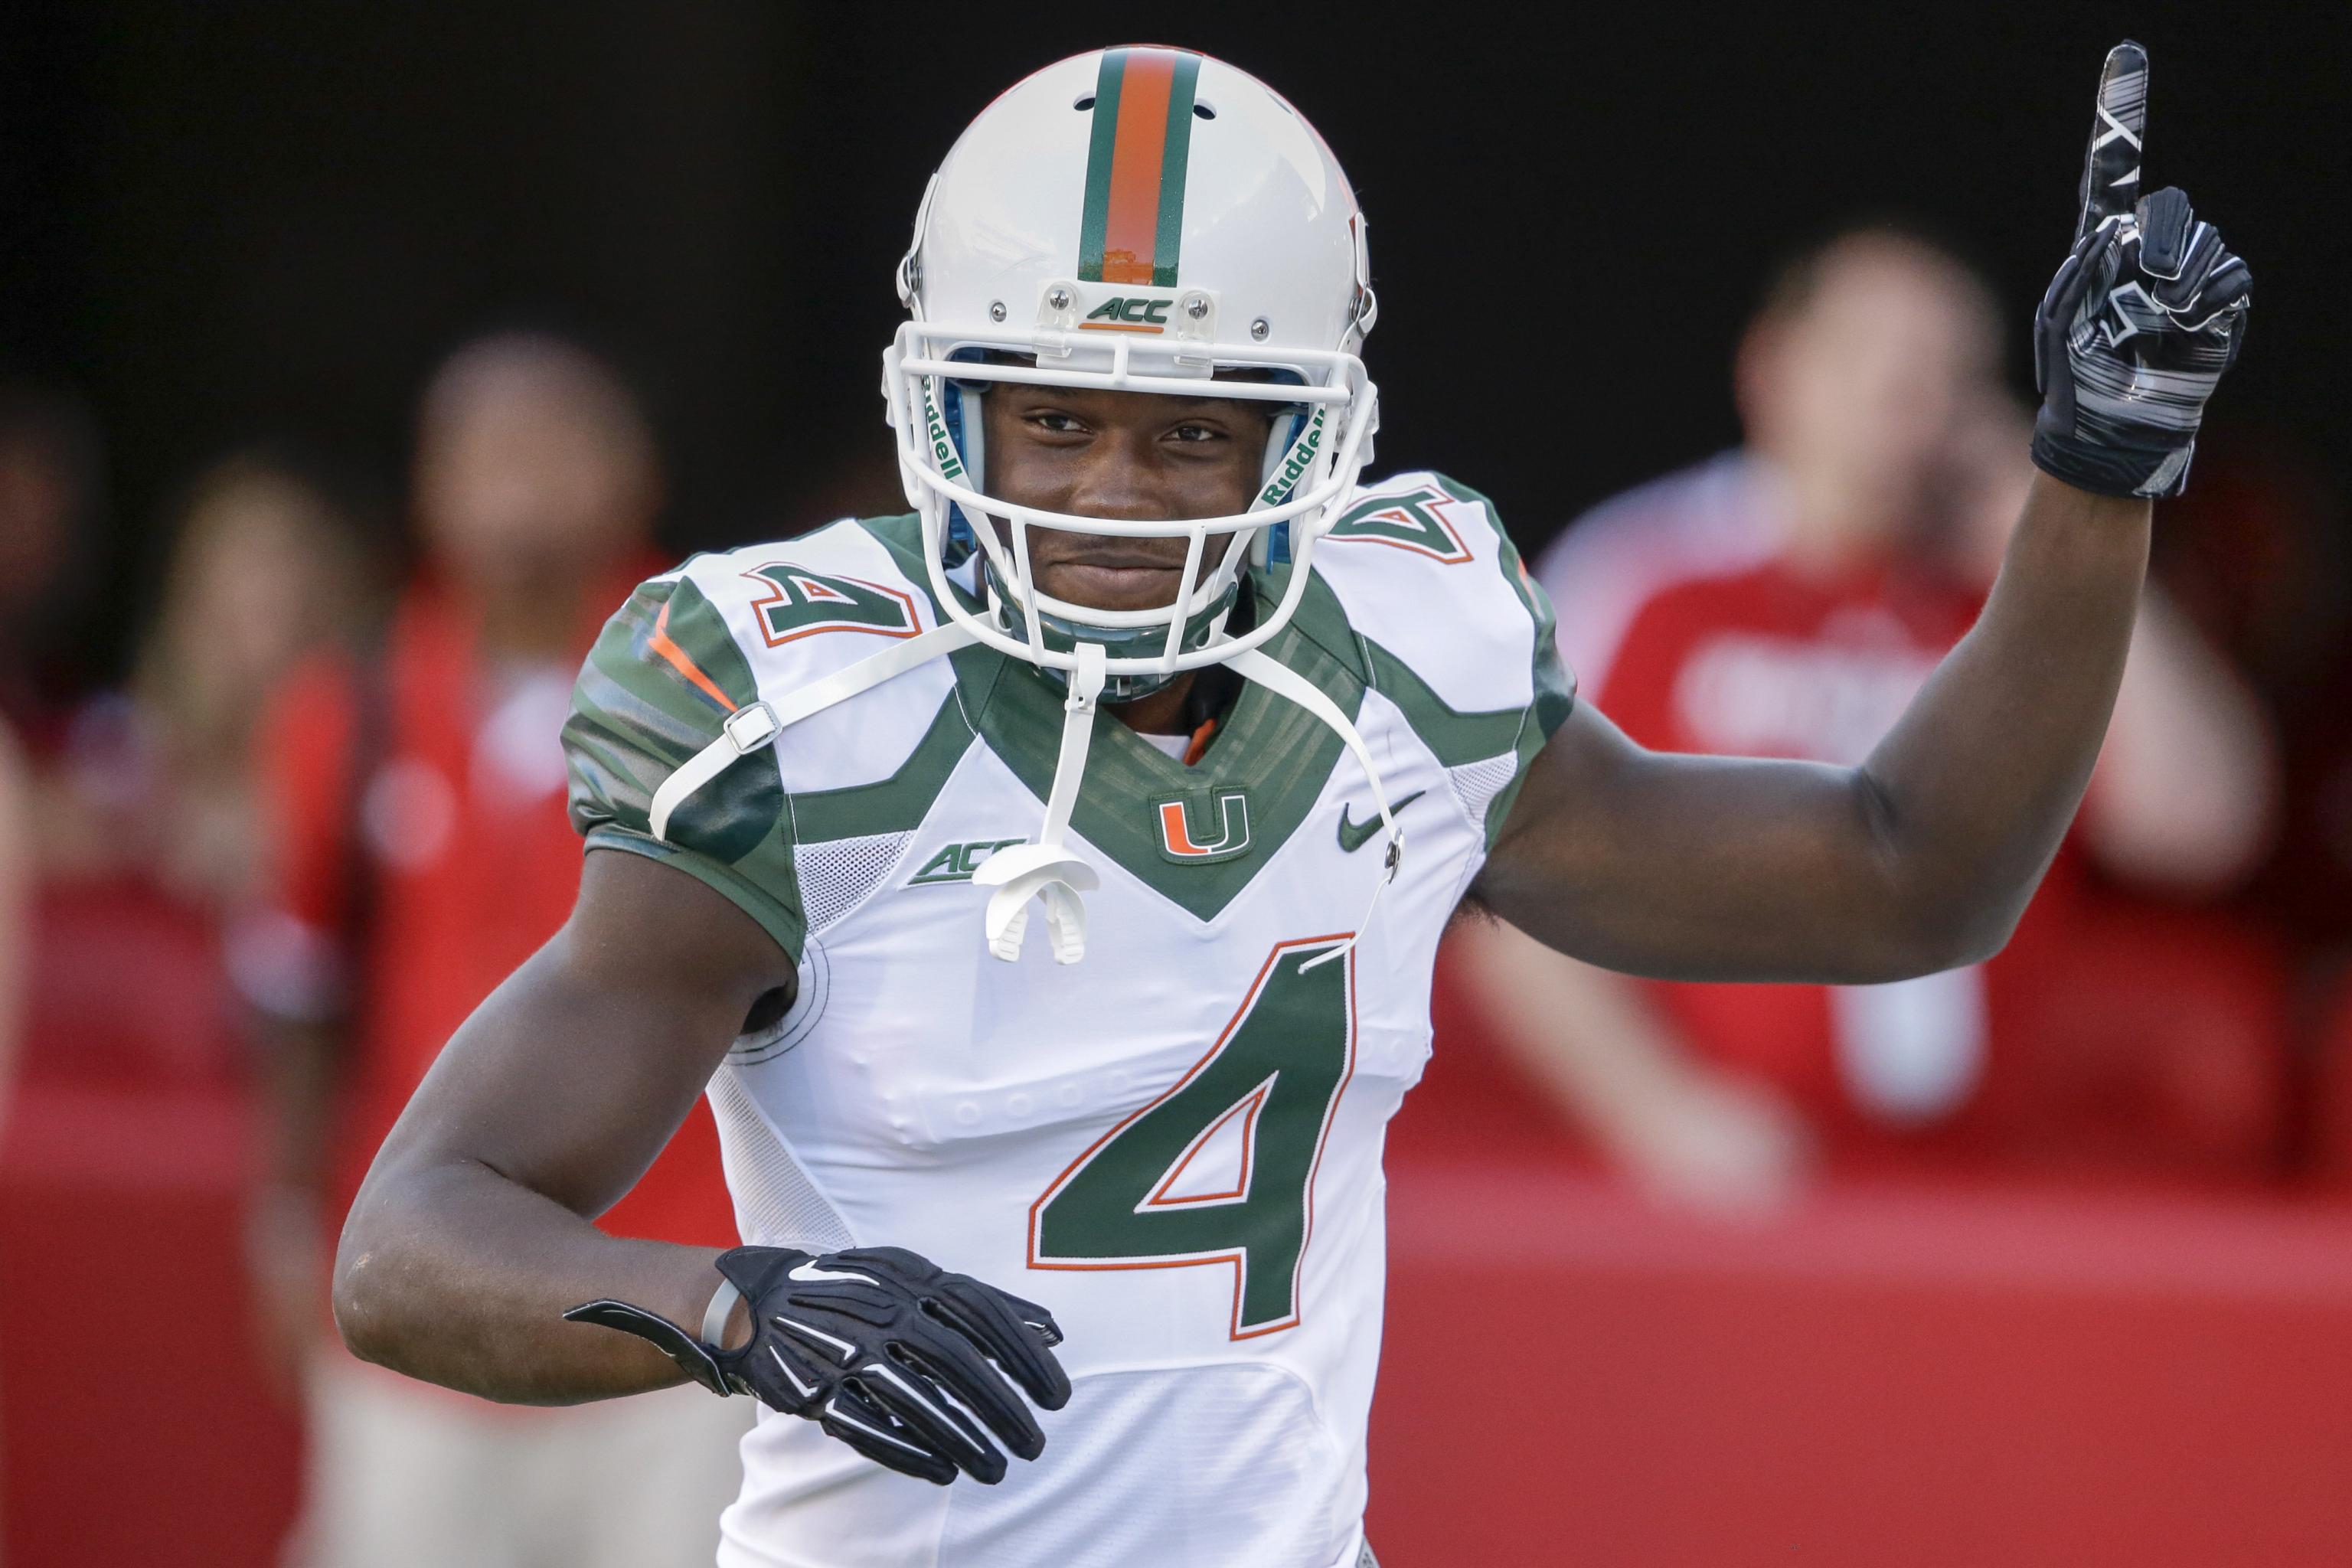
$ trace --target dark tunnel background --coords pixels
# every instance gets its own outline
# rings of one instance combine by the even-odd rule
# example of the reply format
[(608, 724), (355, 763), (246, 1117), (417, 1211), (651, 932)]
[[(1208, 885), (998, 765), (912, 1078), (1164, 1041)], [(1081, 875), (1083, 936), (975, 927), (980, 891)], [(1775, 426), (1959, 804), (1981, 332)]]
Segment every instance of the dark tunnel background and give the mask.
[[(2345, 436), (2343, 83), (2352, 24), (2340, 7), (2081, 6), (1675, 9), (1196, 7), (1133, 26), (1089, 9), (683, 4), (171, 4), (79, 0), (15, 5), (0, 26), (0, 371), (85, 396), (106, 439), (105, 580), (142, 584), (173, 485), (230, 445), (268, 438), (311, 450), (381, 497), (396, 493), (414, 392), (435, 358), (468, 331), (506, 321), (559, 325), (616, 354), (651, 397), (674, 468), (667, 542), (681, 550), (794, 530), (893, 495), (877, 362), (898, 313), (890, 279), (927, 174), (967, 120), (1025, 69), (1136, 31), (1208, 50), (1263, 75), (1319, 125), (1360, 185), (1384, 312), (1367, 353), (1386, 404), (1377, 468), (1436, 465), (1494, 494), (1526, 547), (1606, 493), (1732, 440), (1727, 347), (1776, 255), (1848, 217), (1899, 215), (1950, 237), (1990, 273), (2011, 321), (2010, 377), (2027, 385), (2026, 321), (2068, 240), (2074, 184), (2104, 47), (2129, 33), (2153, 56), (2148, 180), (2182, 184), (2253, 266), (2260, 308), (2207, 447), (2250, 443), (2341, 480)], [(93, 605), (89, 653), (109, 663), (143, 604)]]

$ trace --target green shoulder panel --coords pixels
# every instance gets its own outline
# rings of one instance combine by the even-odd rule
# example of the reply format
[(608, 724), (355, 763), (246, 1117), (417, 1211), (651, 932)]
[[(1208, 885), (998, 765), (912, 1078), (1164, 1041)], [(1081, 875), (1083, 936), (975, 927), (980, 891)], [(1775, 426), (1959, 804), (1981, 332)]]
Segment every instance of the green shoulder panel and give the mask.
[(789, 817), (773, 759), (763, 756), (730, 768), (677, 809), (667, 843), (651, 837), (648, 823), (651, 797), (663, 780), (717, 737), (728, 712), (757, 696), (753, 673), (717, 610), (690, 582), (677, 578), (644, 584), (608, 622), (582, 668), (562, 736), (569, 773), (571, 819), (590, 847), (616, 848), (656, 858), (697, 877), (752, 915), (790, 952), (797, 956), (806, 933), (793, 870)]
[[(1415, 732), (1445, 767), (1457, 767), (1509, 754), (1517, 760), (1514, 776), (1488, 806), (1486, 826), (1489, 848), (1496, 837), (1528, 764), (1572, 710), (1576, 688), (1558, 652), (1555, 616), (1548, 595), (1527, 572), (1491, 499), (1440, 473), (1429, 476), (1448, 498), (1483, 506), (1496, 527), (1499, 546), (1496, 563), (1531, 622), (1531, 700), (1528, 705), (1483, 711), (1463, 710), (1450, 707), (1408, 663), (1378, 641), (1374, 629), (1350, 625), (1337, 597), (1318, 579), (1304, 595), (1294, 626), (1318, 645), (1360, 671), (1362, 680), (1398, 706)], [(1421, 508), (1397, 505), (1394, 498), (1374, 496), (1349, 512), (1340, 524), (1414, 546), (1440, 561), (1457, 545)]]
[(1536, 754), (1567, 720), (1574, 706), (1576, 680), (1559, 653), (1555, 611), (1545, 590), (1529, 573), (1503, 523), (1499, 509), (1484, 494), (1441, 474), (1433, 476), (1441, 487), (1454, 499), (1484, 505), (1498, 536), (1497, 565), (1534, 623), (1531, 677), (1533, 697), (1523, 725), (1509, 748), (1517, 752), (1517, 765), (1511, 779), (1488, 803), (1485, 826), (1488, 849), (1496, 843)]
[(1576, 679), (1560, 657), (1558, 645), (1556, 614), (1547, 593), (1528, 569), (1501, 520), (1500, 511), (1489, 497), (1441, 474), (1433, 476), (1441, 487), (1456, 500), (1482, 504), (1496, 529), (1499, 542), (1497, 566), (1534, 621), (1532, 728), (1536, 749), (1565, 722), (1574, 704)]
[[(965, 712), (981, 710), (1003, 662), (1001, 657), (982, 647), (967, 647), (950, 656), (958, 685), (941, 705), (922, 740), (891, 777), (868, 784), (790, 795), (788, 805), (795, 841), (809, 844), (910, 830), (919, 826), (972, 742), (975, 731)], [(923, 561), (920, 523), (914, 513), (855, 521), (854, 524), (884, 546), (906, 580), (922, 595), (935, 624), (944, 619)]]
[(814, 844), (912, 830), (921, 823), (971, 742), (974, 733), (955, 691), (949, 692), (916, 749), (890, 777), (869, 784), (794, 794), (787, 797), (793, 836), (797, 843)]

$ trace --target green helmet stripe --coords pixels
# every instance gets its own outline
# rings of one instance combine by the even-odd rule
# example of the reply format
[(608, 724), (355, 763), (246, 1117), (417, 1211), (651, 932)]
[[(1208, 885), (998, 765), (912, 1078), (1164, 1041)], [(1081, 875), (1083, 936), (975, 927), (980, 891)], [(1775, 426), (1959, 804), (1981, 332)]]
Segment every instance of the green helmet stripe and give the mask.
[(1101, 281), (1120, 94), (1129, 50), (1105, 50), (1099, 67), (1091, 121), (1091, 131), (1080, 241), (1079, 279), (1087, 281)]
[(1178, 54), (1170, 97), (1161, 167), (1152, 280), (1155, 286), (1171, 288), (1177, 286), (1190, 142), (1192, 130), (1200, 59), (1197, 55)]
[(1156, 48), (1119, 48), (1104, 51), (1094, 97), (1081, 226), (1078, 278), (1086, 281), (1175, 286), (1181, 250), (1184, 191), (1201, 58), (1188, 52)]

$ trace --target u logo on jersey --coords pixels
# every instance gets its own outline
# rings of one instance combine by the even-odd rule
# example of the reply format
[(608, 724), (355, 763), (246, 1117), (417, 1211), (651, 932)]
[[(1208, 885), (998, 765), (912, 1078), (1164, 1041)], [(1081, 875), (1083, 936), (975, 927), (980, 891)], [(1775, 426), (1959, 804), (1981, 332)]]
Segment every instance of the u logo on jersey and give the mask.
[(1229, 860), (1246, 853), (1250, 845), (1249, 814), (1245, 791), (1236, 788), (1217, 789), (1212, 809), (1194, 814), (1193, 803), (1181, 796), (1160, 800), (1154, 805), (1159, 848), (1163, 858), (1178, 864), (1203, 864)]
[(920, 629), (913, 598), (900, 590), (855, 578), (811, 571), (787, 563), (764, 564), (743, 574), (768, 590), (751, 605), (764, 640), (772, 647), (804, 637), (828, 631), (862, 632), (895, 637), (912, 637)]

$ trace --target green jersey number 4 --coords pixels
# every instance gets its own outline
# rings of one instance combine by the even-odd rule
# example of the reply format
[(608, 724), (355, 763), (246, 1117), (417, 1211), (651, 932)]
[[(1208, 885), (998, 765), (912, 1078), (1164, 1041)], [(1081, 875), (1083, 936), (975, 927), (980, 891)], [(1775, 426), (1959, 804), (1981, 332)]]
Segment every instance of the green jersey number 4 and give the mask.
[(1030, 1208), (1029, 1263), (1037, 1268), (1122, 1269), (1232, 1263), (1235, 1272), (1231, 1333), (1235, 1340), (1272, 1332), (1297, 1323), (1303, 1260), (1312, 1227), (1315, 1175), (1332, 1119), (1354, 1066), (1353, 954), (1332, 956), (1344, 935), (1277, 943), (1213, 1047), (1172, 1088), (1116, 1126), (1075, 1162)]

